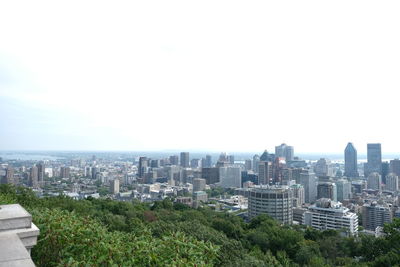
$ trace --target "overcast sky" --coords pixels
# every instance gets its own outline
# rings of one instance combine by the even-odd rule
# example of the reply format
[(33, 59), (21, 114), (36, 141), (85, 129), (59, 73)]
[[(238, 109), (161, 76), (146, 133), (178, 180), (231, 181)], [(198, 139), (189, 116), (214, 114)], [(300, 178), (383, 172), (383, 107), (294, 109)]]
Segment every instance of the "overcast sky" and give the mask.
[(400, 1), (193, 1), (10, 1), (0, 1), (0, 150), (163, 150), (262, 151), (284, 142), (295, 147), (295, 152), (342, 152), (349, 141), (353, 142), (360, 153), (365, 152), (367, 142), (381, 142), (384, 152), (400, 152), (399, 120), (400, 98)]

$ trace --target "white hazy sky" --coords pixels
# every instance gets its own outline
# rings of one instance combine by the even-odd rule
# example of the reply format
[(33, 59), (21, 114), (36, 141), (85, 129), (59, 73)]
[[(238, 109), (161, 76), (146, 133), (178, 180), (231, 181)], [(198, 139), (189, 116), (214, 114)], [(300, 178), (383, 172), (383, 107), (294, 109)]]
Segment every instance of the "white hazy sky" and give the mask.
[(23, 1), (0, 1), (0, 150), (18, 149), (63, 150), (132, 150), (195, 149), (219, 151), (263, 151), (283, 142), (295, 146), (296, 152), (342, 152), (348, 142), (352, 141), (361, 153), (365, 152), (367, 142), (381, 142), (384, 152), (400, 152), (398, 120), (400, 97), (400, 1), (215, 1), (187, 1)]

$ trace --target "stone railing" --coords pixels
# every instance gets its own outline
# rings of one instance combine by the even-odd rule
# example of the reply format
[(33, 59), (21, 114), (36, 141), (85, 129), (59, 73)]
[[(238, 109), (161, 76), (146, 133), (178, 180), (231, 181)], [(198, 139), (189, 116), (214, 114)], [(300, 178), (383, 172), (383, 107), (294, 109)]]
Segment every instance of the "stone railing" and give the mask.
[(0, 267), (5, 266), (35, 266), (30, 256), (30, 250), (37, 242), (37, 238), (39, 234), (39, 230), (32, 222), (32, 216), (22, 207), (18, 204), (12, 204), (10, 205), (0, 205)]

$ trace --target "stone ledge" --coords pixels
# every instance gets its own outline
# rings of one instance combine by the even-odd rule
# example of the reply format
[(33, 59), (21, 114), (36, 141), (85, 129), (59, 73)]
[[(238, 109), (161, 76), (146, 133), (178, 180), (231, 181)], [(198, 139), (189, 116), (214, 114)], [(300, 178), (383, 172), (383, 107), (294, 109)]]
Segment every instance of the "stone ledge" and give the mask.
[(13, 204), (9, 205), (0, 205), (0, 232), (3, 231), (15, 229), (26, 228), (30, 228), (31, 226), (32, 218), (30, 214), (21, 206), (18, 204)]
[(22, 242), (19, 238), (17, 234), (4, 234), (0, 236), (0, 266), (22, 266), (26, 267), (35, 266), (31, 259), (29, 254)]
[(5, 231), (0, 232), (0, 236), (4, 235), (5, 234), (17, 234), (17, 235), (20, 239), (26, 248), (29, 249), (33, 247), (37, 242), (37, 238), (39, 235), (39, 229), (35, 224), (31, 223), (31, 227), (30, 228), (16, 229)]

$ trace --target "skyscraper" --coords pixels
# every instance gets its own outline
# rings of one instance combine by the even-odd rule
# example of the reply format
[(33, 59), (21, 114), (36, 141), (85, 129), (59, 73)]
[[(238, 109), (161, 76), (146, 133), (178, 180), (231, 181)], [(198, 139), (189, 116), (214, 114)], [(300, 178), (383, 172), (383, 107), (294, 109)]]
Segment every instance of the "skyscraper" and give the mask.
[(257, 154), (253, 156), (253, 161), (252, 166), (253, 164), (253, 170), (256, 174), (257, 173), (260, 171), (258, 169), (259, 165), (258, 167), (260, 160), (259, 154), (258, 156)]
[(395, 159), (390, 161), (390, 172), (396, 174), (398, 176), (400, 176), (400, 161), (399, 159)]
[(293, 220), (293, 213), (292, 209), (293, 201), (293, 191), (289, 187), (285, 186), (261, 186), (250, 189), (250, 194), (248, 200), (248, 214), (251, 219), (261, 214), (268, 214), (268, 215), (284, 224), (288, 225), (292, 224)]
[(44, 180), (45, 168), (44, 164), (40, 163), (38, 165), (37, 163), (38, 173), (38, 181), (41, 186), (45, 185), (44, 184)]
[(279, 146), (276, 146), (275, 149), (275, 156), (277, 157), (281, 157), (285, 158), (286, 161), (290, 161), (293, 160), (294, 154), (294, 150), (293, 146), (289, 146), (284, 143)]
[(385, 190), (393, 192), (397, 192), (399, 189), (399, 178), (396, 174), (392, 173), (389, 173), (386, 178), (386, 183)]
[(268, 185), (272, 179), (273, 177), (273, 166), (271, 162), (267, 161), (261, 161), (260, 160), (258, 169), (259, 171), (259, 184), (261, 184)]
[(9, 164), (6, 170), (5, 181), (5, 183), (10, 184), (15, 184), (14, 174), (14, 170)]
[(345, 169), (344, 176), (353, 178), (358, 177), (359, 177), (357, 166), (357, 151), (353, 145), (353, 144), (349, 142), (346, 147), (344, 152), (345, 160)]
[(144, 178), (144, 174), (146, 173), (148, 166), (148, 161), (147, 157), (141, 157), (139, 158), (138, 173), (138, 177), (140, 178)]
[(29, 181), (29, 185), (34, 188), (38, 188), (38, 170), (36, 166), (33, 166), (30, 170)]
[(188, 168), (190, 164), (189, 157), (189, 152), (181, 152), (180, 155), (180, 165), (185, 168)]
[(369, 174), (367, 182), (367, 187), (368, 189), (377, 190), (381, 191), (381, 185), (382, 181), (381, 176), (379, 173), (375, 172)]
[(379, 143), (370, 143), (372, 144), (367, 144), (367, 162), (364, 169), (364, 177), (368, 177), (370, 173), (376, 172), (381, 175), (382, 173), (382, 163), (381, 148), (381, 144)]
[(223, 167), (219, 168), (220, 186), (224, 188), (238, 188), (242, 187), (241, 170), (239, 167), (227, 166), (229, 167)]
[(307, 171), (305, 171), (300, 174), (300, 184), (304, 186), (305, 196), (305, 203), (311, 203), (315, 202), (317, 195), (317, 179), (314, 173)]

